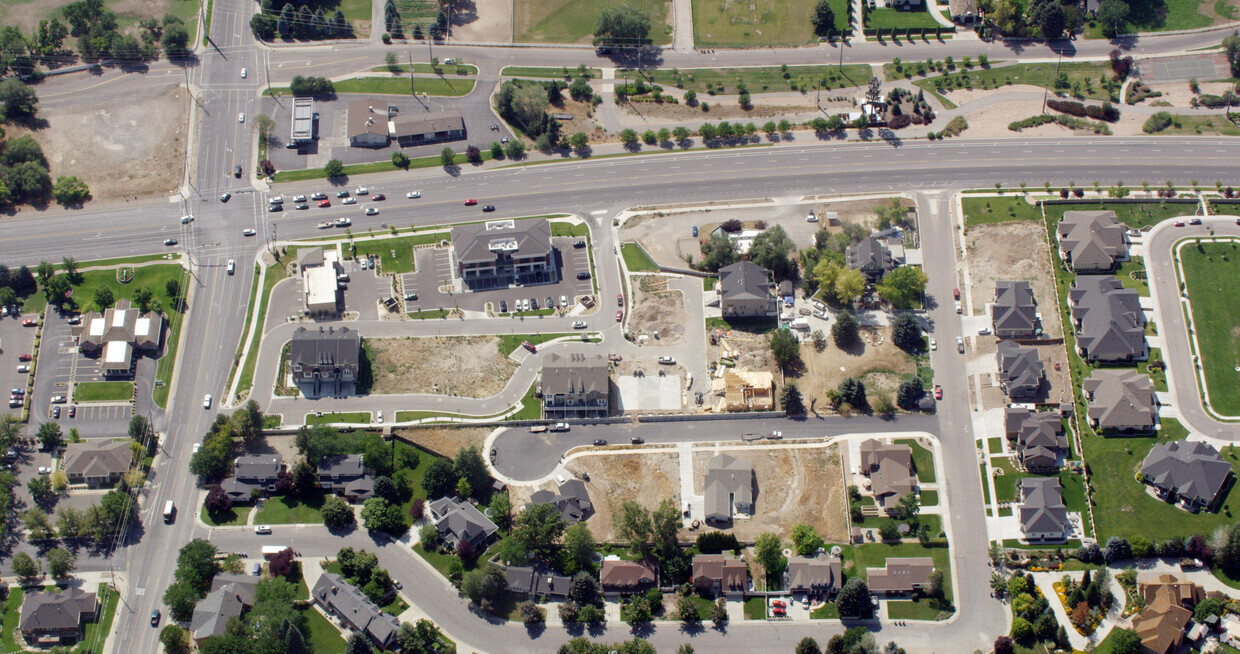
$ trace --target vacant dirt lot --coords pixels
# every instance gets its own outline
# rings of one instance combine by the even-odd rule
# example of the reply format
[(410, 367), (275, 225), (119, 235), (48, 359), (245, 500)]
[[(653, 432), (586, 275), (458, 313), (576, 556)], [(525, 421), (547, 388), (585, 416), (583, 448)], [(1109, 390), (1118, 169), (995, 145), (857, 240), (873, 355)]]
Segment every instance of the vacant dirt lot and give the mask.
[(630, 315), (629, 330), (635, 334), (658, 334), (660, 341), (666, 344), (676, 344), (684, 341), (686, 317), (683, 294), (678, 290), (668, 288), (669, 277), (661, 275), (639, 275), (634, 277), (636, 296), (634, 307)]
[(814, 398), (821, 402), (825, 400), (825, 392), (838, 386), (840, 382), (849, 377), (863, 377), (871, 400), (880, 392), (885, 392), (893, 397), (901, 375), (915, 373), (916, 365), (912, 358), (893, 344), (890, 337), (890, 327), (862, 327), (862, 343), (849, 350), (842, 350), (835, 345), (821, 321), (811, 319), (811, 328), (822, 329), (828, 334), (827, 344), (821, 353), (816, 351), (811, 342), (802, 343), (801, 358), (804, 363), (804, 373), (796, 379), (807, 404)]
[(678, 455), (673, 451), (663, 453), (622, 454), (609, 452), (603, 455), (581, 456), (568, 463), (566, 467), (573, 475), (586, 471), (591, 479), (586, 485), (596, 513), (585, 522), (599, 542), (616, 540), (612, 516), (624, 501), (632, 500), (653, 511), (664, 499), (670, 499), (679, 506), (679, 480)]
[(708, 361), (716, 361), (726, 355), (735, 357), (736, 364), (735, 369), (747, 371), (766, 371), (778, 374), (778, 369), (772, 356), (766, 335), (736, 330), (730, 331), (716, 331), (718, 346), (708, 345)]
[[(732, 526), (723, 530), (733, 533), (742, 541), (752, 542), (758, 534), (770, 531), (786, 537), (795, 525), (801, 523), (811, 524), (827, 542), (846, 542), (846, 504), (840, 457), (837, 447), (762, 447), (729, 449), (724, 453), (752, 464), (756, 481), (755, 511), (753, 518), (735, 520)], [(694, 451), (694, 494), (702, 494), (707, 461), (719, 452), (705, 449)], [(688, 538), (693, 536), (686, 531), (682, 536)]]
[(454, 457), (460, 448), (475, 445), (481, 449), (486, 437), (491, 432), (490, 428), (427, 427), (427, 428), (397, 430), (397, 434), (402, 438), (430, 451), (445, 457)]
[(489, 397), (501, 391), (517, 367), (517, 363), (499, 354), (495, 337), (437, 337), (433, 338), (367, 339), (367, 348), (371, 355), (371, 367), (374, 380), (372, 394), (421, 393), (445, 393), (466, 397)]
[(464, 4), (461, 9), (452, 13), (452, 29), (451, 40), (458, 41), (488, 43), (510, 43), (512, 39), (512, 22), (513, 0), (474, 0)]
[(1030, 281), (1042, 320), (1044, 333), (1052, 338), (1063, 336), (1060, 317), (1056, 308), (1052, 274), (1044, 226), (1037, 222), (1010, 222), (993, 225), (985, 225), (970, 228), (967, 234), (967, 264), (970, 275), (973, 311), (975, 315), (985, 313), (985, 304), (993, 300), (996, 281)]

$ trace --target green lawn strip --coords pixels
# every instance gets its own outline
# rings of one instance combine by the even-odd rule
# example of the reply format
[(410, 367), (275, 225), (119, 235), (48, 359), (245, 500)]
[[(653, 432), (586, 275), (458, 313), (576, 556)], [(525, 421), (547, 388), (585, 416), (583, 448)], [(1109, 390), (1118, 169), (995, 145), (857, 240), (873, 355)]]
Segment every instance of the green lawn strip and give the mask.
[(343, 413), (325, 413), (321, 415), (311, 414), (306, 414), (304, 424), (307, 426), (325, 424), (343, 423), (352, 424), (369, 424), (371, 417), (370, 412), (345, 412)]
[(518, 348), (522, 347), (522, 343), (527, 341), (536, 346), (551, 340), (564, 337), (576, 336), (578, 334), (570, 333), (548, 333), (544, 334), (508, 334), (498, 336), (498, 348), (501, 355), (506, 357)]
[[(773, 147), (773, 143), (764, 142), (739, 145), (693, 147), (689, 148), (672, 148), (652, 150), (639, 150), (635, 152), (621, 152), (599, 155), (590, 155), (587, 160), (597, 160), (623, 157), (644, 156), (704, 151), (719, 151), (725, 147), (730, 150), (740, 148), (756, 148)], [(525, 161), (504, 165), (497, 168), (510, 168), (562, 163), (577, 160), (560, 158), (553, 158), (535, 161)], [(485, 149), (482, 154), (488, 154)]]
[[(1065, 211), (1085, 211), (1104, 210), (1113, 211), (1120, 222), (1137, 229), (1147, 226), (1151, 226), (1169, 218), (1194, 215), (1197, 207), (1196, 202), (1179, 202), (1157, 201), (1126, 203), (1111, 203), (1103, 200), (1051, 203), (1045, 205), (1046, 214), (1050, 225), (1054, 228)], [(1156, 186), (1155, 180), (1148, 180)]]
[(983, 497), (984, 501), (989, 502), (989, 477), (984, 463), (979, 466), (979, 473), (982, 481), (983, 491)]
[(433, 319), (443, 319), (447, 317), (451, 311), (447, 309), (435, 309), (431, 310), (422, 310), (414, 312), (409, 312), (407, 315), (411, 318), (420, 320)]
[(939, 503), (939, 498), (938, 491), (934, 490), (922, 490), (920, 493), (920, 502), (922, 506), (937, 506)]
[[(155, 254), (151, 255), (141, 255), (137, 256), (83, 261), (77, 261), (79, 269), (83, 269), (92, 267), (113, 266), (125, 264), (136, 264), (162, 260), (171, 263), (175, 261), (177, 257), (166, 254)], [(57, 263), (53, 265), (57, 271), (63, 271), (63, 263)]]
[(264, 501), (262, 507), (254, 518), (254, 523), (263, 525), (278, 524), (322, 524), (321, 508), (324, 501), (324, 495), (320, 493), (304, 500), (288, 495), (270, 497)]
[(301, 562), (299, 561), (295, 563), (298, 567), (295, 571), (298, 586), (295, 599), (303, 601), (310, 599), (310, 592), (308, 586), (301, 568)]
[(625, 262), (626, 266), (630, 272), (657, 272), (658, 268), (654, 261), (649, 257), (641, 247), (634, 242), (626, 242), (621, 244), (621, 254)]
[(97, 589), (97, 596), (105, 600), (101, 608), (100, 617), (95, 621), (86, 623), (84, 627), (84, 638), (75, 646), (69, 650), (72, 654), (79, 654), (100, 650), (111, 630), (111, 626), (115, 616), (120, 597), (119, 591), (101, 582)]
[(988, 450), (990, 454), (1001, 454), (1003, 451), (1002, 437), (987, 438)]
[(1240, 320), (1235, 312), (1234, 299), (1240, 291), (1240, 244), (1235, 241), (1201, 241), (1178, 248), (1180, 265), (1183, 271), (1185, 292), (1189, 299), (1193, 327), (1202, 361), (1201, 368), (1211, 409), (1225, 416), (1240, 416), (1240, 385), (1235, 382), (1235, 369), (1240, 363), (1240, 338), (1236, 337)]
[(914, 600), (887, 601), (888, 618), (893, 619), (926, 620), (931, 621), (936, 620), (941, 612), (937, 609), (930, 606), (930, 601), (927, 597)]
[[(554, 43), (588, 43), (594, 32), (602, 9), (613, 4), (610, 0), (516, 0), (512, 9), (513, 21), (512, 34), (515, 42)], [(665, 45), (671, 42), (670, 28), (667, 30), (669, 4), (659, 0), (632, 0), (629, 4), (650, 18), (649, 38), (654, 45)]]
[(589, 233), (589, 228), (587, 224), (583, 223), (573, 223), (562, 221), (559, 221), (550, 223), (551, 231), (553, 237), (588, 237)]
[(108, 401), (129, 401), (133, 399), (134, 389), (134, 382), (122, 381), (107, 381), (105, 382), (83, 382), (75, 384), (72, 401), (77, 402)]
[[(824, 89), (830, 89), (863, 86), (870, 76), (870, 66), (849, 63), (842, 68), (838, 65), (788, 66), (786, 72), (779, 66), (744, 68), (702, 68), (642, 70), (640, 74), (647, 82), (661, 85), (667, 88), (675, 87), (704, 94), (712, 90), (716, 93), (737, 93), (742, 82), (751, 94), (766, 92), (781, 92), (815, 88), (815, 83), (825, 80)], [(632, 80), (638, 73), (634, 71), (616, 71), (617, 79), (623, 79), (626, 72)]]
[[(545, 79), (564, 79), (568, 77), (575, 77), (579, 75), (578, 69), (565, 67), (561, 68), (547, 67), (515, 66), (506, 66), (500, 72), (500, 77), (515, 77)], [(597, 79), (601, 77), (601, 70), (597, 68), (586, 69), (590, 77)]]
[[(415, 74), (429, 74), (445, 77), (471, 75), (476, 75), (478, 70), (475, 66), (468, 64), (439, 64), (438, 69), (430, 63), (414, 63), (412, 67)], [(370, 72), (389, 72), (406, 73), (410, 72), (410, 64), (397, 64), (393, 66), (384, 65), (371, 68)]]
[(962, 207), (964, 212), (966, 229), (976, 226), (1016, 221), (1042, 221), (1042, 213), (1038, 207), (1028, 202), (1022, 197), (1011, 196), (1009, 197), (966, 197), (962, 199)]
[(932, 483), (936, 482), (936, 473), (933, 461), (933, 457), (929, 449), (924, 447), (912, 439), (897, 439), (895, 443), (908, 445), (912, 448), (913, 461), (919, 481), (922, 483)]
[(887, 8), (878, 8), (865, 11), (864, 22), (864, 29), (895, 29), (904, 30), (909, 28), (916, 29), (934, 29), (941, 26), (923, 6), (922, 10), (909, 11)]
[[(413, 77), (411, 83), (411, 78), (402, 76), (390, 77), (357, 77), (334, 82), (335, 92), (341, 94), (347, 93), (385, 95), (402, 95), (411, 96), (415, 93), (421, 95), (451, 97), (467, 95), (475, 88), (475, 80), (466, 78)], [(272, 87), (263, 91), (269, 96), (287, 96), (292, 94), (288, 87)]]
[[(825, 602), (822, 606), (812, 611), (810, 615), (810, 619), (839, 619), (840, 616), (836, 602)], [(760, 601), (762, 598), (754, 598)]]
[(205, 24), (202, 35), (202, 41), (204, 46), (209, 45), (210, 41), (209, 37), (212, 20), (213, 8), (214, 0), (206, 0), (205, 19)]
[[(237, 386), (237, 394), (243, 394), (249, 391), (252, 386), (254, 371), (258, 356), (259, 345), (264, 327), (267, 307), (273, 287), (277, 283), (287, 277), (287, 270), (286, 261), (282, 260), (274, 265), (267, 268), (264, 280), (262, 291), (259, 295), (257, 322), (248, 336), (249, 342), (249, 351), (240, 372), (241, 376)], [(289, 255), (296, 256), (291, 251)], [(250, 320), (247, 316), (247, 326)]]
[[(813, 14), (815, 0), (786, 0), (782, 2), (746, 3), (718, 3), (707, 0), (693, 0), (692, 5), (694, 42), (698, 46), (716, 46), (720, 47), (745, 46), (800, 45), (817, 42), (811, 22), (806, 18)], [(847, 16), (846, 3), (832, 1), (836, 27), (840, 31), (847, 29), (845, 21)]]
[[(276, 183), (322, 179), (328, 177), (322, 167), (301, 170), (287, 171), (278, 171), (271, 180)], [(345, 177), (373, 173), (401, 170), (389, 160), (377, 162), (345, 165), (343, 168)], [(438, 167), (442, 167), (442, 161), (439, 155), (435, 155), (411, 160), (408, 169), (416, 169)], [(454, 160), (455, 165), (460, 166), (470, 164), (465, 154), (457, 153)], [(490, 150), (484, 148), (481, 152), (481, 158), (483, 162), (491, 160)]]
[(395, 616), (398, 616), (410, 607), (399, 595), (394, 595), (391, 601), (381, 607), (382, 612)]
[(953, 598), (949, 549), (945, 547), (925, 547), (917, 543), (903, 543), (895, 544), (875, 543), (855, 546), (853, 552), (854, 567), (851, 574), (866, 579), (868, 568), (882, 568), (888, 558), (899, 557), (931, 557), (934, 561), (935, 568), (944, 574), (944, 597), (949, 601)]
[(309, 606), (301, 610), (305, 616), (307, 629), (306, 640), (307, 650), (316, 654), (344, 654), (348, 644), (339, 630), (313, 606)]
[(15, 638), (19, 622), (24, 592), (20, 586), (12, 585), (5, 602), (2, 629), (0, 633), (0, 647), (5, 654), (15, 653), (24, 651), (17, 644)]
[[(765, 599), (761, 597), (753, 597), (745, 600), (743, 606), (744, 615), (746, 620), (758, 620), (765, 619)], [(827, 606), (835, 607), (834, 603), (828, 603)], [(810, 617), (818, 617), (816, 614)]]
[[(1125, 33), (1184, 30), (1208, 27), (1215, 23), (1212, 18), (1202, 13), (1203, 6), (1215, 0), (1177, 0), (1173, 2), (1133, 2), (1125, 25), (1118, 32)], [(1102, 25), (1096, 21), (1087, 21), (1085, 25), (1085, 38), (1107, 38), (1102, 31)]]
[[(1011, 84), (1023, 84), (1036, 86), (1067, 94), (1072, 93), (1072, 84), (1081, 82), (1083, 95), (1091, 99), (1116, 101), (1108, 90), (1101, 86), (1100, 79), (1105, 76), (1109, 80), (1113, 74), (1108, 62), (1072, 62), (1059, 64), (1058, 71), (1066, 74), (1069, 87), (1057, 88), (1058, 74), (1055, 63), (1019, 64), (999, 67), (979, 68), (962, 71), (958, 69), (950, 74), (917, 79), (914, 84), (924, 89), (944, 88), (948, 90), (958, 88), (991, 89)], [(1088, 78), (1089, 86), (1084, 85)]]
[(253, 508), (252, 506), (240, 505), (234, 505), (229, 511), (221, 515), (213, 516), (204, 505), (200, 511), (200, 517), (203, 522), (209, 526), (215, 527), (228, 526), (239, 526), (247, 524), (249, 514)]
[(1063, 543), (1037, 544), (1031, 544), (1025, 543), (1017, 539), (1004, 539), (1002, 542), (1003, 546), (1010, 549), (1035, 550), (1051, 550), (1062, 549), (1066, 551), (1071, 551), (1081, 546), (1081, 540), (1070, 540)]
[(1159, 136), (1212, 135), (1233, 136), (1240, 135), (1240, 127), (1228, 120), (1223, 116), (1200, 116), (1173, 114), (1171, 125), (1155, 133)]
[(1138, 256), (1128, 261), (1122, 262), (1116, 273), (1125, 287), (1136, 290), (1140, 296), (1147, 297), (1150, 295), (1148, 282), (1143, 258)]
[(536, 386), (532, 384), (521, 400), (522, 408), (518, 411), (505, 419), (507, 420), (534, 420), (541, 417), (541, 402), (536, 396)]

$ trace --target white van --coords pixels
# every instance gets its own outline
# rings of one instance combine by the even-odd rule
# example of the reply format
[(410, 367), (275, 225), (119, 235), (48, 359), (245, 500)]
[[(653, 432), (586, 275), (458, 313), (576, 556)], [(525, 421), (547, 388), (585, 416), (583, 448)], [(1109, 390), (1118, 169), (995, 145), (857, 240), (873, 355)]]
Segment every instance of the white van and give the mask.
[(175, 513), (175, 508), (173, 500), (168, 500), (165, 505), (163, 515), (164, 523), (171, 523), (174, 521)]

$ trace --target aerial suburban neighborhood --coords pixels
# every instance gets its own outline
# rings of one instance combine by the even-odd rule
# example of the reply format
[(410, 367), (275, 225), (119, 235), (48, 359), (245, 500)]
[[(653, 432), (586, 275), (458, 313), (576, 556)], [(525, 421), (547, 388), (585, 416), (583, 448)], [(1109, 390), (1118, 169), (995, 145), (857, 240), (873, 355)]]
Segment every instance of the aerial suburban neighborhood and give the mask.
[(510, 654), (788, 653), (793, 654), (1240, 654), (1240, 504), (1240, 311), (1240, 0), (261, 0), (0, 0), (0, 382), (11, 394), (0, 414), (0, 654)]

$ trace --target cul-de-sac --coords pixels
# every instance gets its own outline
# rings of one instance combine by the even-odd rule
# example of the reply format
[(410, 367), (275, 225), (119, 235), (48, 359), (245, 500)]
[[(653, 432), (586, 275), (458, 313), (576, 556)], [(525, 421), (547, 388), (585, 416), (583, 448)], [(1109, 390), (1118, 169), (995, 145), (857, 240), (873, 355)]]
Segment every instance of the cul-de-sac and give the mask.
[(0, 412), (0, 654), (1240, 654), (1240, 40), (1238, 0), (0, 0), (0, 388), (10, 389)]

